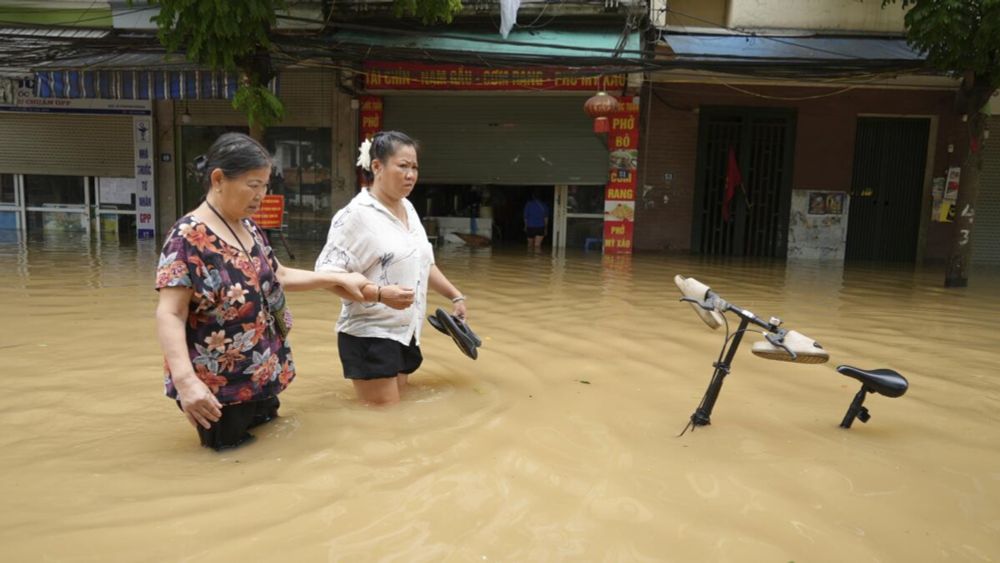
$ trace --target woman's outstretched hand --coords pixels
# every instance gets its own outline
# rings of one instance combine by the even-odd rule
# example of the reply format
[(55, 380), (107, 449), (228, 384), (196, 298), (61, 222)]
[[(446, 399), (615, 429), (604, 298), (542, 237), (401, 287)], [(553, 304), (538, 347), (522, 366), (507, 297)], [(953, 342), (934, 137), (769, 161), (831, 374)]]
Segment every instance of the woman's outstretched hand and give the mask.
[(363, 274), (352, 272), (351, 273), (335, 274), (335, 278), (333, 284), (342, 288), (350, 296), (351, 300), (358, 301), (364, 301), (365, 299), (363, 292), (364, 287), (374, 283), (367, 279)]

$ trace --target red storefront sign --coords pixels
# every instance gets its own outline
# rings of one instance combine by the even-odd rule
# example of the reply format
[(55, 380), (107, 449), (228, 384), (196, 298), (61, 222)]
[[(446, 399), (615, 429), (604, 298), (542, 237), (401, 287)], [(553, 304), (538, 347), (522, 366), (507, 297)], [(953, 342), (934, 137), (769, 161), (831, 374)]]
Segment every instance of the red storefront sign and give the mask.
[(366, 88), (372, 90), (556, 90), (579, 91), (621, 91), (627, 83), (626, 75), (620, 74), (602, 76), (599, 69), (531, 68), (486, 68), (458, 65), (442, 65), (400, 62), (386, 62), (379, 61), (365, 63)]
[(637, 98), (626, 96), (619, 98), (622, 110), (610, 116), (610, 131), (607, 138), (609, 151), (610, 177), (606, 186), (605, 199), (604, 249), (605, 254), (631, 254), (633, 247), (633, 240), (637, 178), (639, 123), (639, 111)]
[[(375, 96), (363, 96), (359, 98), (360, 108), (360, 134), (359, 145), (366, 139), (370, 139), (378, 132), (382, 130), (383, 120), (383, 101), (381, 97)], [(359, 185), (365, 186), (366, 182), (359, 169)]]
[(284, 195), (264, 195), (260, 208), (252, 217), (253, 221), (262, 229), (281, 229), (282, 225), (284, 208)]

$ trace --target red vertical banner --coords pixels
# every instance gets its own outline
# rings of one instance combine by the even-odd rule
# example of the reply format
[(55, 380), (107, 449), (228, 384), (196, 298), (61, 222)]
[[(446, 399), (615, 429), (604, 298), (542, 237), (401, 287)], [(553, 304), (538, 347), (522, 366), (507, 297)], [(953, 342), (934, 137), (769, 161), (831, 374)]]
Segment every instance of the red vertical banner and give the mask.
[(631, 254), (633, 249), (633, 239), (636, 195), (639, 136), (639, 120), (638, 97), (623, 96), (618, 98), (621, 104), (620, 111), (609, 116), (610, 128), (607, 139), (609, 154), (609, 180), (606, 186), (604, 222), (604, 254)]
[[(371, 139), (378, 132), (382, 130), (383, 118), (383, 101), (381, 97), (377, 96), (362, 96), (359, 100), (359, 112), (360, 134), (359, 145), (366, 139)], [(359, 173), (359, 186), (365, 186), (366, 182), (363, 176)]]

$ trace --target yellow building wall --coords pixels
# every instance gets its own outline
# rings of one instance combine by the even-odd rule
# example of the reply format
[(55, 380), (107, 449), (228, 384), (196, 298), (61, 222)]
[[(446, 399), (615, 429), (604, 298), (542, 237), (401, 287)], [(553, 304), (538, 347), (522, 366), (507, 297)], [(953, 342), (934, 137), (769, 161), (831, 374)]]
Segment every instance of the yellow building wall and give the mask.
[(730, 0), (728, 26), (737, 28), (782, 29), (876, 33), (904, 33), (904, 12), (898, 3), (882, 9), (880, 0)]

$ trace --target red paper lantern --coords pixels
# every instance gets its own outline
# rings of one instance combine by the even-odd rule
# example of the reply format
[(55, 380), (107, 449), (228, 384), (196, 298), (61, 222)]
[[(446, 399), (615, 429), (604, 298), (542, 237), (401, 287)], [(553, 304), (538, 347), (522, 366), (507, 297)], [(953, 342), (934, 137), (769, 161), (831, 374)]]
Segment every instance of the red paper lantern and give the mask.
[(584, 109), (587, 114), (594, 119), (594, 133), (607, 133), (610, 129), (608, 116), (620, 110), (620, 105), (617, 99), (602, 91), (593, 96), (586, 101), (584, 105)]

